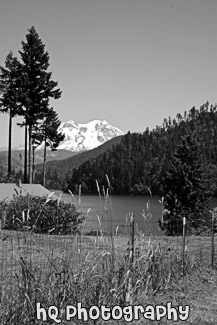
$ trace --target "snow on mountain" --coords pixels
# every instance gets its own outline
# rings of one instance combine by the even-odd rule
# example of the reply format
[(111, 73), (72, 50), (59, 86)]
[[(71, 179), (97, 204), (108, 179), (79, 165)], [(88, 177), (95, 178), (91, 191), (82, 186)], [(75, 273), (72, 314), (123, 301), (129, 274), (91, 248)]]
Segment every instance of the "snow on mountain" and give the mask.
[(65, 140), (60, 144), (58, 148), (73, 151), (79, 151), (90, 150), (97, 147), (110, 139), (123, 134), (121, 130), (114, 126), (113, 126), (104, 120), (94, 120), (89, 122), (85, 124), (80, 124), (71, 120), (60, 124), (59, 131), (65, 134)]

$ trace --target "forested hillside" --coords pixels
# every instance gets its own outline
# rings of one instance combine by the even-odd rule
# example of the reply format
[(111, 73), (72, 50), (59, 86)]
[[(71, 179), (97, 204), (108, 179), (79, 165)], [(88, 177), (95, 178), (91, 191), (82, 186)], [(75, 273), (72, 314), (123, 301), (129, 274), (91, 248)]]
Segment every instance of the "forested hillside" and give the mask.
[(70, 190), (75, 193), (80, 183), (82, 186), (82, 191), (86, 193), (97, 193), (96, 179), (101, 187), (107, 187), (107, 181), (105, 175), (108, 175), (111, 185), (113, 194), (145, 194), (150, 187), (152, 194), (160, 194), (161, 185), (170, 160), (176, 148), (178, 142), (181, 136), (189, 133), (194, 134), (200, 150), (203, 167), (208, 179), (210, 188), (212, 189), (213, 194), (216, 194), (217, 174), (217, 105), (213, 106), (206, 103), (198, 109), (192, 108), (189, 112), (185, 112), (183, 116), (177, 113), (176, 119), (164, 119), (162, 126), (158, 126), (151, 131), (147, 128), (142, 134), (128, 132), (121, 140), (118, 144), (95, 159), (89, 160), (82, 164), (69, 175), (66, 178), (63, 188), (65, 191)]
[[(57, 171), (58, 175), (62, 177), (65, 176), (66, 172), (70, 172), (73, 168), (77, 168), (84, 162), (90, 159), (96, 158), (98, 156), (102, 153), (106, 151), (114, 145), (119, 142), (122, 136), (118, 136), (109, 140), (103, 144), (98, 147), (91, 150), (86, 151), (82, 152), (78, 152), (74, 156), (72, 151), (70, 156), (66, 158), (52, 160), (48, 161), (47, 166), (48, 169), (55, 170)], [(43, 164), (37, 164), (35, 167), (38, 172), (42, 171), (43, 169)], [(61, 151), (61, 149), (58, 149), (57, 152)]]

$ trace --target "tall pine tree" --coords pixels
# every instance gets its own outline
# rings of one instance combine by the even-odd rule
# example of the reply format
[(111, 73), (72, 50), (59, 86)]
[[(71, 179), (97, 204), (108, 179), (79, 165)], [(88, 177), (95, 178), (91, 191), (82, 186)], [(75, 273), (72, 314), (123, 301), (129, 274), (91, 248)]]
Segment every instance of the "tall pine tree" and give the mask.
[[(52, 73), (47, 71), (49, 66), (49, 56), (48, 52), (45, 52), (45, 46), (39, 36), (34, 27), (32, 27), (27, 31), (29, 32), (26, 36), (26, 42), (22, 41), (22, 50), (18, 52), (20, 53), (23, 62), (22, 67), (23, 84), (22, 82), (22, 101), (23, 109), (21, 114), (26, 118), (23, 124), (28, 130), (29, 140), (28, 138), (29, 146), (29, 167), (28, 171), (29, 175), (29, 181), (31, 184), (32, 178), (32, 130), (37, 124), (39, 120), (42, 120), (48, 111), (50, 98), (58, 99), (61, 95), (61, 91), (57, 88), (57, 82), (54, 82), (51, 78)], [(27, 161), (25, 161), (25, 179), (27, 176)], [(25, 154), (27, 151), (27, 137), (25, 140)]]
[(186, 217), (188, 230), (189, 232), (198, 233), (204, 230), (209, 226), (210, 218), (209, 210), (210, 194), (208, 190), (199, 148), (198, 144), (193, 135), (188, 134), (182, 137), (173, 155), (167, 172), (163, 180), (162, 189), (164, 207), (166, 212), (163, 217), (163, 220), (159, 221), (160, 228), (168, 235), (178, 235), (182, 234), (182, 227), (183, 217)]
[(8, 175), (10, 175), (12, 171), (11, 155), (12, 137), (12, 119), (18, 114), (19, 102), (18, 103), (20, 84), (20, 78), (21, 66), (17, 58), (13, 56), (12, 51), (7, 55), (5, 63), (5, 67), (0, 67), (0, 95), (1, 93), (0, 102), (0, 112), (9, 114), (9, 129), (8, 152)]
[(58, 131), (58, 129), (61, 123), (58, 117), (58, 116), (57, 112), (52, 109), (54, 108), (49, 108), (48, 112), (47, 112), (43, 122), (34, 130), (33, 135), (33, 141), (35, 145), (34, 147), (43, 143), (44, 143), (44, 149), (43, 170), (43, 186), (45, 186), (46, 182), (46, 163), (47, 147), (49, 147), (52, 151), (56, 151), (58, 146), (60, 142), (64, 140), (65, 136), (65, 135)]

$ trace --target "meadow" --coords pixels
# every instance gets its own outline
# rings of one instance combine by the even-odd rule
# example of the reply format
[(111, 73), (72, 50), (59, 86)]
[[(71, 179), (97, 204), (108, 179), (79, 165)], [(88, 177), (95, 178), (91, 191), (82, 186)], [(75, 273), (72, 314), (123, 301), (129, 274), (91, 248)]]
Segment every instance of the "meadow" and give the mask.
[[(217, 312), (217, 287), (216, 254), (214, 258), (215, 264), (211, 269), (211, 236), (186, 236), (184, 246), (182, 237), (148, 236), (136, 230), (132, 233), (132, 223), (127, 223), (125, 232), (120, 232), (117, 227), (113, 228), (112, 218), (113, 210), (106, 210), (104, 219), (96, 215), (95, 220), (86, 218), (79, 230), (72, 235), (37, 234), (27, 231), (19, 231), (0, 230), (0, 261), (1, 265), (0, 278), (0, 324), (4, 325), (27, 324), (119, 324), (171, 324), (212, 325), (216, 324)], [(164, 306), (170, 302), (175, 308), (189, 306), (189, 318), (184, 320), (176, 319), (167, 320), (167, 315), (157, 318), (156, 310), (151, 314), (145, 316), (141, 314), (135, 320), (129, 310), (130, 306), (141, 306), (145, 307)], [(78, 319), (78, 314), (68, 320), (66, 315), (67, 306), (76, 306), (80, 302), (89, 312), (95, 307), (92, 319), (86, 321)], [(102, 306), (116, 309), (116, 313), (107, 320), (97, 316), (97, 308)], [(46, 310), (46, 315), (41, 313), (41, 319), (37, 319), (37, 303)], [(49, 315), (49, 310), (51, 306), (55, 307)]]
[[(93, 236), (77, 235), (73, 236), (43, 235), (13, 232), (7, 231), (1, 231), (1, 308), (0, 314), (1, 324), (40, 324), (45, 323), (36, 319), (36, 303), (39, 302), (47, 308), (52, 305), (57, 306), (60, 312), (59, 317), (63, 324), (68, 324), (64, 319), (65, 305), (74, 305), (79, 302), (87, 308), (104, 305), (109, 306), (119, 306), (123, 308), (127, 305), (157, 305), (171, 301), (176, 306), (191, 305), (189, 321), (184, 324), (215, 324), (215, 320), (217, 309), (216, 271), (210, 269), (210, 238), (206, 237), (189, 239), (186, 244), (185, 261), (185, 276), (183, 275), (182, 252), (182, 238), (151, 238), (145, 237), (135, 238), (133, 260), (131, 260), (132, 247), (128, 236)], [(158, 321), (136, 320), (137, 324), (159, 324)], [(119, 321), (106, 321), (105, 324), (126, 323), (123, 319)], [(103, 324), (103, 319), (96, 321), (90, 320), (88, 324)], [(70, 324), (81, 324), (84, 322), (73, 319)], [(162, 318), (160, 324), (167, 324), (172, 322)], [(46, 323), (55, 324), (49, 318)], [(203, 303), (199, 302), (204, 296)]]

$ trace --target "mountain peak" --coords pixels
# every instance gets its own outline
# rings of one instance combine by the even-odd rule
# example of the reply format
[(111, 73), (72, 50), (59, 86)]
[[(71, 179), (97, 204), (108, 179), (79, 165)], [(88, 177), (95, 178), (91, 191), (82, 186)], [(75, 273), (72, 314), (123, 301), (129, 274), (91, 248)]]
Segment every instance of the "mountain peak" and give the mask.
[(60, 127), (62, 126), (63, 127), (78, 127), (78, 123), (74, 122), (73, 120), (69, 120), (69, 121), (62, 123)]
[(68, 121), (63, 123), (62, 122), (58, 130), (64, 134), (65, 134), (65, 138), (63, 142), (59, 145), (58, 149), (64, 149), (72, 151), (83, 151), (90, 150), (97, 147), (107, 141), (117, 136), (124, 134), (120, 129), (110, 124), (105, 120), (93, 120), (88, 122), (84, 124), (79, 124), (72, 120)]

